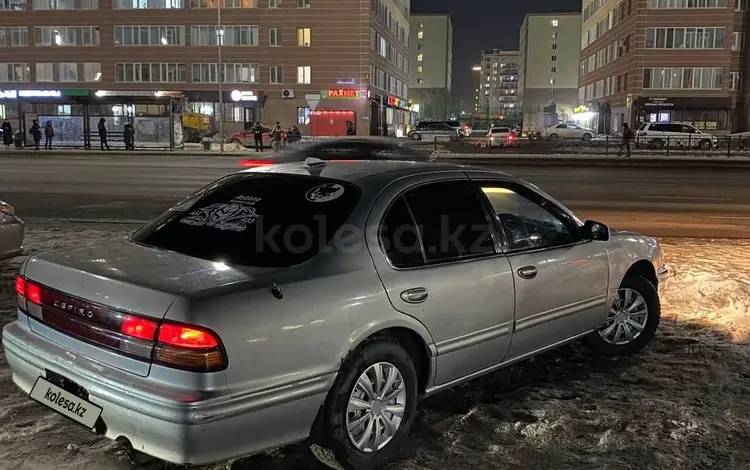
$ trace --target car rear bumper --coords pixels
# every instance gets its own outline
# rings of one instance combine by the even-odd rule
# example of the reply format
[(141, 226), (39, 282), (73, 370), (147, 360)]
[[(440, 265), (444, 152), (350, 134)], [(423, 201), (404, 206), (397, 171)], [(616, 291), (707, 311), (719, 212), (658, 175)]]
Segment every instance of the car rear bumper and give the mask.
[(151, 383), (147, 390), (143, 384), (149, 380), (75, 355), (28, 329), (29, 318), (21, 313), (18, 320), (5, 326), (2, 339), (6, 359), (12, 371), (14, 383), (29, 394), (37, 377), (45, 375), (45, 369), (61, 375), (87, 389), (91, 402), (102, 407), (101, 424), (95, 429), (110, 439), (126, 438), (136, 450), (169, 462), (196, 465), (212, 463), (263, 451), (307, 438), (315, 418), (335, 377), (335, 373), (311, 379), (300, 384), (252, 394), (229, 394), (193, 402), (196, 393), (186, 390), (177, 390), (164, 383)]
[(17, 256), (23, 253), (23, 245), (25, 229), (23, 221), (16, 217), (6, 216), (0, 213), (0, 260), (7, 259)]

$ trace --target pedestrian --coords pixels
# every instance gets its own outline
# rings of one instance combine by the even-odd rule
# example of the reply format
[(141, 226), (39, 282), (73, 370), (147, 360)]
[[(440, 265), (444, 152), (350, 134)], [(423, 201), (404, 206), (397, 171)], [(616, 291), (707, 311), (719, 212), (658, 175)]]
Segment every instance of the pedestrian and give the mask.
[(38, 120), (33, 120), (32, 126), (29, 131), (29, 133), (32, 137), (34, 141), (35, 146), (35, 150), (40, 150), (40, 144), (42, 136), (42, 131), (40, 126)]
[(283, 131), (282, 130), (279, 122), (277, 121), (275, 125), (270, 134), (271, 136), (271, 141), (272, 147), (275, 152), (279, 151), (281, 146), (282, 140), (282, 135)]
[(54, 135), (54, 130), (53, 125), (51, 121), (47, 121), (45, 125), (44, 131), (45, 139), (45, 149), (52, 150), (52, 143)]
[(634, 135), (632, 131), (627, 123), (623, 123), (622, 126), (623, 130), (622, 135), (622, 140), (618, 152), (618, 156), (622, 156), (623, 147), (626, 149), (626, 156), (627, 158), (631, 157), (631, 143), (634, 137)]
[(125, 150), (134, 150), (134, 131), (132, 126), (130, 123), (126, 123), (123, 129), (123, 137), (125, 145)]
[(356, 135), (356, 129), (353, 122), (348, 120), (346, 122), (346, 135), (348, 136), (352, 136)]
[(12, 126), (6, 118), (0, 128), (2, 129), (3, 133), (3, 142), (7, 149), (9, 149), (13, 142), (13, 131)]
[(287, 134), (287, 142), (291, 144), (296, 142), (301, 141), (302, 138), (300, 130), (298, 129), (296, 125), (293, 125)]
[(253, 134), (254, 138), (255, 150), (257, 152), (263, 152), (263, 128), (259, 122), (255, 122), (255, 124), (252, 129)]
[(98, 131), (100, 140), (101, 150), (110, 150), (107, 138), (107, 133), (106, 122), (105, 118), (101, 118), (98, 123)]

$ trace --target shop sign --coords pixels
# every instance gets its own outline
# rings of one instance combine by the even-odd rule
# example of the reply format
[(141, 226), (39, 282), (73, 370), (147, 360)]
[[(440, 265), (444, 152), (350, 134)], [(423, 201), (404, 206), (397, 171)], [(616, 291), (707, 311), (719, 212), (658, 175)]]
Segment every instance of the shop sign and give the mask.
[(356, 80), (352, 78), (339, 78), (336, 83), (342, 85), (354, 85), (356, 82)]
[(321, 91), (321, 98), (324, 99), (328, 98), (335, 99), (359, 99), (361, 96), (359, 89), (326, 89)]
[(582, 106), (576, 106), (574, 109), (574, 114), (589, 112), (590, 111), (588, 106), (584, 105), (580, 105)]
[(97, 97), (155, 97), (159, 98), (164, 97), (168, 97), (179, 98), (183, 96), (182, 92), (174, 91), (138, 91), (104, 90), (98, 90), (93, 94)]
[(247, 91), (233, 90), (230, 95), (232, 101), (239, 102), (245, 102), (249, 101), (256, 102), (258, 101), (258, 96), (255, 92), (251, 91)]
[(390, 96), (392, 97), (388, 97), (388, 105), (402, 109), (411, 110), (413, 105), (412, 104), (412, 103), (402, 99), (395, 97)]
[(660, 97), (657, 98), (653, 97), (648, 97), (644, 103), (644, 107), (674, 107), (674, 103), (668, 100), (668, 98)]
[(0, 99), (34, 98), (57, 98), (62, 96), (62, 92), (59, 90), (0, 90)]

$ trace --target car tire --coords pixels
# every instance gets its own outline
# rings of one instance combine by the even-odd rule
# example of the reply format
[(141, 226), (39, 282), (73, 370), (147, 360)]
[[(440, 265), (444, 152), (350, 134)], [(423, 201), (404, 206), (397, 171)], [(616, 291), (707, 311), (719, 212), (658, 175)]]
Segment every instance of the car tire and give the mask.
[(701, 140), (699, 143), (699, 149), (703, 150), (707, 150), (711, 148), (711, 142), (708, 140)]
[[(376, 338), (365, 343), (349, 356), (342, 367), (321, 409), (311, 432), (311, 451), (319, 461), (332, 468), (339, 470), (375, 470), (399, 456), (401, 450), (408, 440), (410, 429), (415, 419), (418, 397), (418, 384), (417, 369), (411, 357), (402, 345), (390, 338)], [(382, 448), (362, 450), (352, 441), (360, 435), (355, 436), (348, 431), (350, 419), (355, 419), (356, 412), (349, 409), (351, 399), (355, 393), (364, 392), (359, 384), (365, 373), (371, 377), (374, 370), (383, 363), (395, 368), (402, 379), (395, 381), (394, 385), (403, 384), (403, 392), (398, 395), (403, 400), (403, 414), (394, 434)], [(378, 414), (381, 407), (379, 400), (368, 401), (363, 394), (360, 403), (374, 403), (377, 408), (375, 420), (366, 420), (361, 423), (373, 423), (373, 429), (380, 433), (387, 417), (388, 411)], [(366, 419), (369, 410), (360, 419)], [(399, 387), (390, 389), (395, 392)]]
[[(626, 356), (638, 353), (649, 344), (655, 335), (660, 322), (661, 310), (660, 301), (656, 287), (646, 278), (635, 274), (626, 276), (618, 289), (617, 296), (603, 325), (584, 339), (584, 344), (600, 356)], [(605, 338), (608, 329), (615, 325), (618, 313), (628, 320), (639, 324), (642, 329), (631, 341), (620, 343)], [(640, 297), (642, 304), (636, 298), (631, 305), (625, 305), (623, 297), (627, 296), (629, 291), (630, 295), (636, 294)], [(641, 321), (641, 317), (634, 314), (640, 311), (640, 307), (635, 305), (645, 305), (646, 311), (645, 320)], [(614, 331), (621, 327), (615, 327), (611, 334), (618, 334)], [(627, 325), (633, 331), (632, 322)], [(622, 312), (629, 309), (630, 313)]]
[(421, 139), (421, 135), (417, 133), (413, 133), (415, 134), (412, 134), (412, 139), (416, 141), (422, 140)]
[(559, 136), (556, 134), (552, 134), (548, 136), (548, 140), (554, 141), (559, 139)]
[(586, 134), (583, 134), (582, 139), (584, 141), (590, 141), (592, 139), (592, 135), (588, 133), (584, 133)]

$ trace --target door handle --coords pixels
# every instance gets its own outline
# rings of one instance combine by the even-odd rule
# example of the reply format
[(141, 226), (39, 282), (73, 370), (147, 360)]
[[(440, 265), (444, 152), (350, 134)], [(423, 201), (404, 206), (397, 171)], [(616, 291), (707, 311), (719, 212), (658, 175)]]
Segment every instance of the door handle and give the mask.
[(428, 290), (423, 287), (418, 288), (414, 288), (403, 291), (400, 295), (401, 299), (405, 302), (414, 304), (421, 303), (427, 300), (428, 296)]
[(519, 268), (517, 272), (520, 277), (526, 279), (531, 279), (535, 278), (537, 274), (537, 270), (536, 267), (532, 266), (524, 266), (526, 267)]

